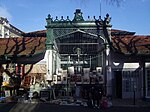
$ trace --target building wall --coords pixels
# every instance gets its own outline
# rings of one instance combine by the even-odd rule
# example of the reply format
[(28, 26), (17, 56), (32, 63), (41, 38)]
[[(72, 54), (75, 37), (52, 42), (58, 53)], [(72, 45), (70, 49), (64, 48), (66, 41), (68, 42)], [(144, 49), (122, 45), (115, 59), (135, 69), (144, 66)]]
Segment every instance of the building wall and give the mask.
[[(44, 64), (36, 64), (32, 66), (34, 67), (33, 68), (28, 75), (27, 75), (22, 83), (22, 84), (27, 86), (36, 84), (37, 83), (41, 84), (46, 82), (46, 78), (45, 80), (46, 76), (46, 65)], [(25, 68), (25, 72), (26, 72), (30, 69), (31, 65), (26, 65)]]
[[(143, 66), (141, 64), (142, 59), (141, 59), (136, 56), (134, 57), (130, 56), (132, 57), (125, 56), (121, 54), (116, 54), (118, 53), (111, 52), (111, 66), (112, 70), (111, 72), (112, 78), (111, 82), (112, 90), (116, 90), (112, 92), (112, 94), (114, 97), (123, 98), (133, 98), (134, 96), (134, 91), (135, 93), (135, 97), (138, 98), (143, 98), (143, 88), (144, 90), (143, 81)], [(115, 58), (116, 57), (118, 58)], [(146, 69), (147, 71), (147, 68)], [(122, 81), (119, 81), (120, 80)]]
[(9, 22), (6, 18), (0, 17), (0, 38), (4, 38), (15, 37), (21, 37), (21, 35), (23, 32), (9, 23)]

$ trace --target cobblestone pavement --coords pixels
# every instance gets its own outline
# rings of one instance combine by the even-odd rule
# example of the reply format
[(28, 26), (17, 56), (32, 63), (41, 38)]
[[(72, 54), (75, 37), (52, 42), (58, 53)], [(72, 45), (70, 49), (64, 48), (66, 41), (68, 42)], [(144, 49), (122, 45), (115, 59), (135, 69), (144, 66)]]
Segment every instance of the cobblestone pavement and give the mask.
[(150, 107), (113, 107), (106, 109), (101, 109), (101, 108), (99, 109), (86, 107), (80, 106), (69, 106), (59, 105), (55, 105), (47, 103), (1, 103), (0, 106), (0, 112), (150, 112)]

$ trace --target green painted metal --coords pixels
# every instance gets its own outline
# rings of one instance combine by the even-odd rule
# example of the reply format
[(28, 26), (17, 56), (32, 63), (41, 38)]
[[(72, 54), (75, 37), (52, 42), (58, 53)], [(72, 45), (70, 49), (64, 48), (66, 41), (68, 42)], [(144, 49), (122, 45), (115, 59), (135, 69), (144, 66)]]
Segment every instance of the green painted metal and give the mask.
[[(49, 14), (48, 16), (46, 20), (47, 20), (47, 26), (46, 24), (47, 32), (46, 48), (47, 50), (51, 50), (56, 46), (53, 44), (57, 42), (55, 41), (61, 41), (58, 39), (65, 39), (65, 37), (67, 37), (71, 34), (76, 34), (74, 33), (81, 32), (83, 34), (87, 34), (92, 36), (93, 37), (98, 40), (101, 39), (106, 41), (103, 42), (107, 42), (109, 40), (109, 34), (107, 34), (108, 37), (105, 37), (104, 30), (103, 31), (104, 27), (107, 31), (107, 27), (109, 29), (111, 29), (110, 21), (111, 19), (108, 14), (106, 16), (103, 21), (100, 16), (97, 20), (95, 16), (92, 18), (91, 19), (88, 15), (88, 19), (86, 20), (83, 19), (82, 13), (80, 9), (76, 9), (73, 20), (70, 20), (68, 15), (66, 19), (62, 16), (61, 17), (59, 20), (57, 16), (56, 15), (56, 19), (52, 20), (54, 19)], [(98, 64), (94, 63), (95, 61), (96, 63), (98, 59), (94, 59), (93, 62), (94, 64), (96, 65)], [(71, 48), (72, 47), (67, 48), (66, 46), (66, 49), (68, 49), (68, 53), (71, 53), (69, 52)], [(101, 58), (103, 57), (98, 57)], [(102, 63), (101, 61), (100, 63)]]
[[(62, 16), (61, 17), (59, 20), (57, 16), (56, 15), (56, 19), (53, 20), (53, 19), (50, 14), (48, 15), (46, 28), (47, 28), (47, 40), (46, 44), (49, 46), (51, 43), (52, 45), (52, 40), (57, 37), (66, 34), (79, 30), (85, 31), (85, 32), (94, 34), (99, 35), (99, 34), (97, 33), (101, 33), (100, 36), (101, 34), (104, 38), (103, 33), (104, 35), (103, 30), (103, 28), (110, 28), (112, 27), (110, 23), (111, 18), (110, 18), (108, 14), (106, 16), (104, 20), (100, 19), (102, 18), (100, 16), (97, 20), (95, 16), (92, 18), (91, 19), (88, 15), (88, 19), (86, 20), (85, 21), (82, 15), (82, 13), (80, 9), (76, 9), (75, 15), (73, 19), (74, 20), (70, 20), (68, 15), (66, 19)], [(53, 32), (53, 36), (52, 34)]]
[(94, 35), (97, 31), (97, 24), (95, 22), (96, 19), (95, 18), (90, 20), (91, 19), (89, 19), (85, 21), (83, 18), (82, 13), (80, 9), (77, 9), (75, 13), (74, 13), (75, 15), (73, 20), (72, 21), (68, 18), (70, 17), (68, 15), (66, 20), (65, 18), (64, 20), (63, 15), (59, 21), (58, 17), (57, 16), (55, 20), (54, 21), (49, 13), (48, 17), (46, 19), (47, 23), (46, 28), (47, 28), (47, 32), (46, 36), (47, 34), (46, 43), (46, 49), (52, 49), (54, 44), (55, 39), (60, 36), (65, 35), (78, 30), (83, 30), (87, 32), (91, 32), (90, 33), (94, 32)]
[(51, 50), (54, 44), (54, 42), (53, 29), (52, 28), (48, 28), (47, 31), (46, 36), (47, 34), (46, 43), (46, 50)]
[(82, 15), (82, 13), (80, 9), (77, 9), (75, 13), (74, 13), (75, 15), (72, 21), (71, 19), (70, 21), (69, 17), (68, 15), (66, 19), (63, 18), (63, 16), (61, 16), (61, 19), (58, 19), (57, 15), (56, 17), (57, 18), (53, 20), (49, 14), (48, 17), (46, 20), (47, 20), (47, 24), (46, 28), (55, 28), (53, 29), (58, 28), (64, 29), (67, 28), (75, 28), (77, 29), (84, 28), (88, 29), (86, 28), (96, 28), (97, 25), (96, 25), (95, 21), (98, 20), (100, 20), (95, 18), (96, 17), (92, 18), (89, 18), (86, 20), (85, 21)]
[(83, 21), (84, 21), (81, 10), (80, 9), (76, 9), (76, 10), (75, 14), (74, 12), (75, 16), (73, 20), (74, 22)]
[[(51, 27), (47, 29), (46, 37), (47, 35), (46, 44), (46, 50), (49, 50), (53, 48), (54, 40), (53, 31), (53, 27), (52, 29)], [(46, 18), (47, 22), (47, 26), (50, 26), (52, 22), (51, 14), (50, 16), (49, 14), (47, 20)]]

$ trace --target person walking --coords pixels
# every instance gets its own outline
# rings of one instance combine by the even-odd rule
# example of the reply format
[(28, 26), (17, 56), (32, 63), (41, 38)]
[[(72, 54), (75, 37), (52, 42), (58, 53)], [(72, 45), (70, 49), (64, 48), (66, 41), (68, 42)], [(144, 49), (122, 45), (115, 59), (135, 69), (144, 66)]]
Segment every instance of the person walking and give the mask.
[(89, 89), (86, 91), (87, 93), (86, 92), (87, 96), (87, 103), (88, 107), (92, 108), (93, 106), (93, 92), (91, 87), (90, 89)]
[(100, 88), (100, 86), (98, 80), (96, 80), (94, 85), (93, 88), (93, 105), (94, 109), (95, 107), (99, 108), (100, 106), (100, 102), (102, 98), (102, 92)]

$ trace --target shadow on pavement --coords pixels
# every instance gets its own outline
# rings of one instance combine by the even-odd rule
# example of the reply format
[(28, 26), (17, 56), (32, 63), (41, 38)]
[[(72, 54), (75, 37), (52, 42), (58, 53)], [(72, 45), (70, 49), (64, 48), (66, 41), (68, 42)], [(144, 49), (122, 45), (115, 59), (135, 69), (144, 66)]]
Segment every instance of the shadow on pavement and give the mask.
[(1, 103), (0, 106), (0, 112), (149, 112), (150, 108), (148, 107), (112, 107), (107, 109), (97, 108), (92, 108), (80, 106), (71, 106), (59, 105), (55, 105), (48, 103)]

